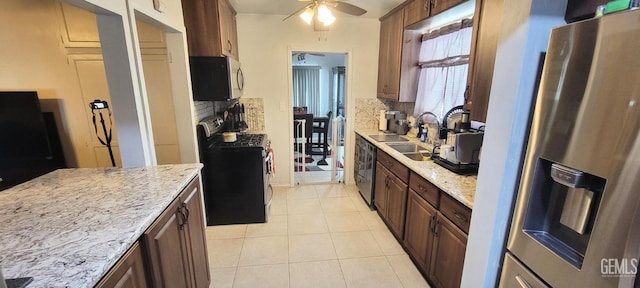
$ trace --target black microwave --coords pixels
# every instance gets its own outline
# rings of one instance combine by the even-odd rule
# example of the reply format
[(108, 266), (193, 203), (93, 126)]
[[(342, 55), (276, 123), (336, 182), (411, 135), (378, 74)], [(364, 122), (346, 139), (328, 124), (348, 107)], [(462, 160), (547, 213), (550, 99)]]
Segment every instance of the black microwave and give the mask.
[(193, 99), (199, 101), (224, 101), (241, 97), (244, 86), (244, 76), (239, 62), (229, 57), (223, 56), (189, 56), (192, 87)]

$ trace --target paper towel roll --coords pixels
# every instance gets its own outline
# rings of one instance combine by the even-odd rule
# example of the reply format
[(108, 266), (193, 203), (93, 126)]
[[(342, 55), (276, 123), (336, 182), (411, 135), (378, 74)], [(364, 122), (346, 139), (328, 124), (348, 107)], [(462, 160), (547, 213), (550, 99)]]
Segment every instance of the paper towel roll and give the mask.
[(388, 123), (386, 117), (386, 111), (384, 110), (380, 110), (379, 113), (379, 130), (381, 131), (385, 131), (388, 129), (387, 125)]

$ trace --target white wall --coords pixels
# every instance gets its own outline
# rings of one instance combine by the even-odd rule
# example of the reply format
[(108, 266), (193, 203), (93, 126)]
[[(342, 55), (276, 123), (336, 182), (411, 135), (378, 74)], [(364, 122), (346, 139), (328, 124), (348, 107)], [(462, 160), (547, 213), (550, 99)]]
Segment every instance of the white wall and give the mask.
[(480, 166), (465, 261), (461, 287), (496, 287), (501, 267), (505, 244), (510, 226), (512, 209), (518, 184), (519, 168), (522, 164), (529, 112), (532, 107), (532, 102), (540, 53), (546, 50), (551, 28), (563, 25), (567, 0), (505, 0), (502, 30), (499, 38), (492, 86), (487, 118), (487, 126), (482, 150), (483, 159)]
[[(289, 185), (293, 183), (292, 159), (293, 155), (292, 133), (291, 76), (291, 51), (301, 51), (347, 53), (347, 107), (354, 107), (354, 98), (376, 98), (376, 93), (379, 35), (379, 20), (349, 17), (339, 17), (328, 33), (313, 32), (313, 27), (294, 17), (285, 21), (281, 21), (285, 16), (271, 15), (237, 14), (240, 62), (242, 63), (246, 81), (244, 97), (253, 98), (264, 98), (266, 130), (275, 151), (277, 172), (272, 182), (276, 185)], [(354, 110), (350, 109), (347, 114), (345, 163), (347, 172), (353, 167), (353, 128)], [(351, 173), (345, 173), (347, 183), (353, 182)]]
[(115, 127), (120, 137), (120, 149), (123, 167), (134, 167), (155, 165), (155, 155), (140, 50), (138, 46), (138, 37), (135, 25), (136, 17), (155, 25), (168, 32), (167, 37), (167, 49), (171, 56), (170, 66), (172, 87), (182, 162), (198, 162), (197, 144), (195, 133), (194, 109), (189, 78), (188, 60), (185, 31), (180, 0), (163, 0), (166, 10), (161, 13), (153, 9), (153, 1), (139, 0), (112, 1), (108, 0), (61, 0), (96, 13), (108, 82), (116, 119)]

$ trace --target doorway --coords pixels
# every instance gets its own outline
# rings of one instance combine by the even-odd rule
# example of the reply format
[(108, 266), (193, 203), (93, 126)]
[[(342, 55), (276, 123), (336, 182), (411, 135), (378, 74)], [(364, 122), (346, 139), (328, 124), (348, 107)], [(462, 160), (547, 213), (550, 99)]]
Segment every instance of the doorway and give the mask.
[(293, 135), (291, 135), (294, 149), (293, 154), (294, 180), (296, 185), (314, 183), (338, 183), (344, 181), (344, 155), (345, 139), (344, 126), (347, 106), (345, 97), (346, 71), (346, 53), (309, 52), (305, 51), (293, 51), (291, 55), (292, 59), (292, 82)]

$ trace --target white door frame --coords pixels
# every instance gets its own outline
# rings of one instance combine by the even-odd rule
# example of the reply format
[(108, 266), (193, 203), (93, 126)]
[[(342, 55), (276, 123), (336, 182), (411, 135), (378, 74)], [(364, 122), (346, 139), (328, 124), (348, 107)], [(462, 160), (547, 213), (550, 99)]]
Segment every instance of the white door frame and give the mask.
[(344, 154), (345, 160), (343, 164), (343, 182), (347, 184), (353, 183), (353, 177), (352, 173), (347, 173), (354, 162), (354, 146), (348, 144), (353, 143), (355, 135), (349, 131), (354, 131), (355, 108), (354, 110), (355, 101), (350, 84), (353, 78), (352, 74), (353, 54), (352, 50), (346, 49), (338, 49), (326, 48), (320, 49), (312, 47), (293, 47), (289, 46), (287, 50), (288, 67), (287, 71), (288, 75), (288, 106), (287, 111), (288, 117), (292, 121), (288, 121), (289, 125), (289, 156), (291, 168), (289, 172), (290, 174), (290, 187), (295, 186), (295, 166), (293, 136), (293, 108), (293, 85), (292, 81), (293, 73), (293, 68), (292, 54), (296, 51), (301, 51), (317, 53), (328, 53), (345, 54), (346, 75), (345, 76), (345, 113), (346, 117), (344, 129), (345, 138), (344, 147)]

